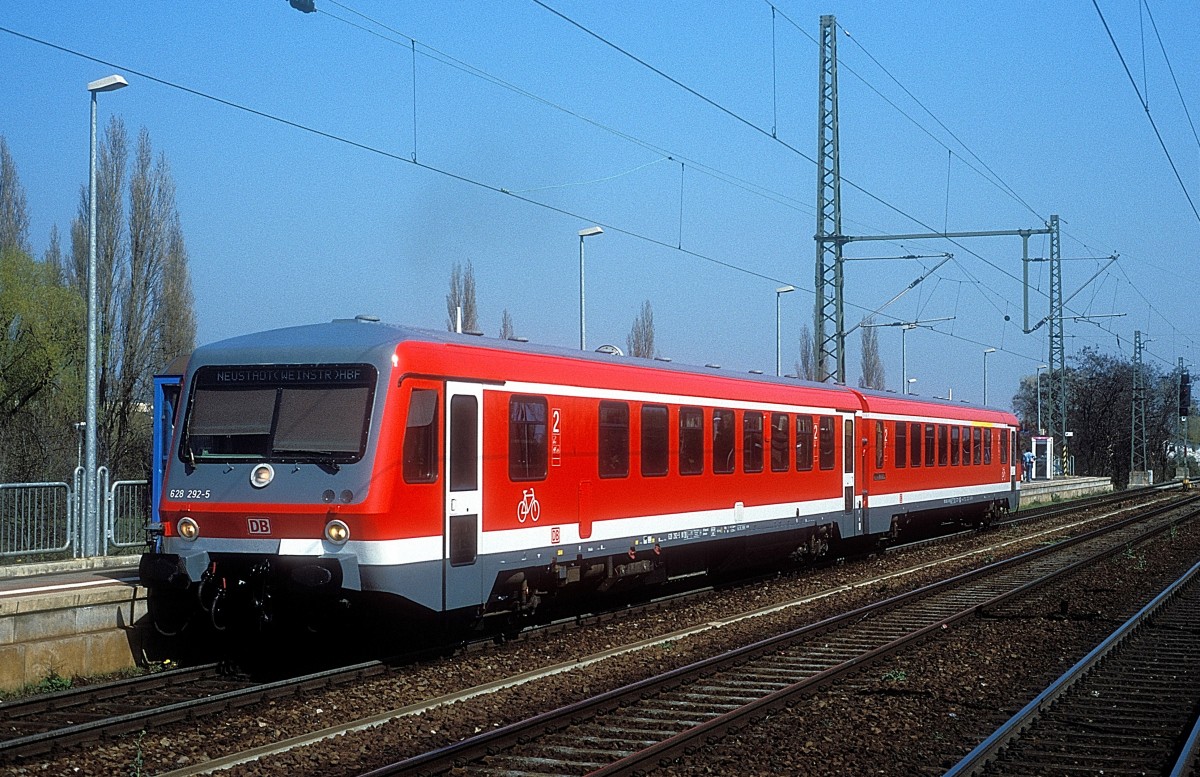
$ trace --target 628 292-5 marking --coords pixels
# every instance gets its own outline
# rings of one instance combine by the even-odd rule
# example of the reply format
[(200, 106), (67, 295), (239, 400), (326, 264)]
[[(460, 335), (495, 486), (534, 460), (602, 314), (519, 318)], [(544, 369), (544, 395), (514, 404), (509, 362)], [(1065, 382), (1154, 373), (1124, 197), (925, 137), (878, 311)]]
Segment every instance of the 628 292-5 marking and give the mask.
[(174, 500), (197, 499), (208, 499), (212, 496), (209, 489), (169, 489), (168, 498)]

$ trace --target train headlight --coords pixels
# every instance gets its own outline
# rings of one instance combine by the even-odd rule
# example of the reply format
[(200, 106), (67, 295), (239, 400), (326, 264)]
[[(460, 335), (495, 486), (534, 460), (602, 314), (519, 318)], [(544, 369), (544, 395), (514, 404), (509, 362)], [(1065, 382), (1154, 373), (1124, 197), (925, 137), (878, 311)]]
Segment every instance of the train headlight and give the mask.
[(264, 463), (256, 466), (251, 470), (250, 477), (251, 485), (257, 488), (262, 488), (268, 485), (273, 479), (275, 473), (272, 466)]
[(335, 544), (340, 545), (345, 544), (348, 540), (350, 536), (350, 531), (348, 526), (343, 521), (334, 519), (330, 521), (326, 526), (324, 532), (326, 539)]
[(179, 536), (186, 540), (191, 541), (195, 540), (199, 535), (199, 527), (195, 520), (185, 516), (180, 519), (177, 524), (177, 529)]

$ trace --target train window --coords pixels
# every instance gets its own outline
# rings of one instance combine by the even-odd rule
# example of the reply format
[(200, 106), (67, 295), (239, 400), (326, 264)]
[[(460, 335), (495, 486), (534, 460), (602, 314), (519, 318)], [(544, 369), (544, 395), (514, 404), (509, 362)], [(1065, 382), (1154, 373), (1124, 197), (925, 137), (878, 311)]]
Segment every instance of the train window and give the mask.
[(993, 437), (991, 428), (983, 429), (983, 465), (990, 465), (992, 462), (992, 437)]
[(843, 440), (844, 458), (844, 473), (853, 473), (855, 464), (855, 451), (854, 420), (848, 418), (844, 420), (844, 436)]
[(629, 473), (629, 407), (627, 403), (621, 402), (601, 401), (599, 411), (598, 471), (601, 478), (626, 477)]
[(876, 456), (876, 469), (883, 469), (885, 458), (885, 425), (883, 421), (877, 420), (875, 424), (876, 438), (875, 442)]
[(687, 475), (702, 474), (704, 466), (704, 414), (702, 408), (690, 407), (682, 407), (679, 412), (679, 464), (680, 474)]
[(668, 474), (669, 464), (669, 420), (667, 407), (659, 405), (643, 405), (641, 411), (641, 474), (647, 477), (664, 476)]
[(451, 399), (449, 441), (449, 459), (448, 474), (450, 491), (475, 491), (478, 487), (478, 399), (471, 395), (453, 395)]
[(897, 469), (906, 467), (908, 446), (907, 443), (907, 423), (903, 422), (897, 422), (895, 426), (895, 460)]
[(791, 447), (790, 434), (790, 424), (788, 415), (783, 413), (773, 413), (771, 417), (771, 471), (776, 472), (783, 472), (788, 470), (790, 465), (790, 451)]
[(819, 466), (821, 470), (833, 470), (835, 462), (835, 419), (830, 416), (820, 416), (819, 421)]
[(282, 391), (277, 412), (273, 448), (277, 454), (323, 455), (356, 453), (359, 449), (362, 424), (370, 394), (369, 387), (329, 388)]
[(347, 463), (361, 459), (367, 438), (377, 370), (368, 364), (328, 364), (324, 365), (257, 365), (253, 367), (204, 366), (198, 369), (193, 380), (190, 403), (183, 423), (179, 454), (183, 461), (262, 461)]
[(935, 465), (936, 455), (936, 424), (926, 424), (924, 428), (925, 435), (924, 439), (925, 453), (925, 466), (931, 467)]
[(810, 471), (813, 467), (813, 450), (814, 446), (813, 419), (808, 415), (798, 415), (795, 422), (796, 430), (796, 471)]
[(1009, 433), (1007, 429), (1003, 429), (998, 432), (1000, 447), (1000, 463), (1003, 465), (1009, 463)]
[(763, 414), (759, 412), (752, 412), (748, 411), (743, 414), (743, 472), (762, 472), (764, 455), (763, 448), (764, 437), (763, 426)]
[(948, 462), (949, 447), (948, 442), (948, 427), (944, 423), (938, 426), (938, 466), (946, 466)]
[(540, 480), (547, 476), (547, 403), (544, 397), (524, 396), (510, 397), (509, 406), (509, 478), (514, 481)]
[(981, 464), (982, 446), (982, 429), (976, 426), (973, 430), (973, 464), (977, 465)]
[(963, 452), (962, 459), (962, 465), (967, 466), (971, 464), (971, 427), (963, 427), (962, 430)]
[(414, 389), (411, 393), (406, 426), (403, 442), (403, 477), (406, 483), (430, 483), (436, 481), (438, 454), (437, 420), (438, 392), (434, 390)]
[(734, 428), (735, 418), (734, 410), (715, 409), (713, 413), (713, 472), (719, 474), (728, 474), (733, 472), (735, 467), (735, 432)]
[(958, 466), (960, 463), (960, 455), (961, 445), (960, 434), (961, 430), (959, 426), (950, 426), (950, 466)]
[(922, 425), (918, 423), (912, 423), (909, 430), (910, 434), (909, 438), (910, 446), (910, 459), (912, 467), (920, 467), (922, 464)]

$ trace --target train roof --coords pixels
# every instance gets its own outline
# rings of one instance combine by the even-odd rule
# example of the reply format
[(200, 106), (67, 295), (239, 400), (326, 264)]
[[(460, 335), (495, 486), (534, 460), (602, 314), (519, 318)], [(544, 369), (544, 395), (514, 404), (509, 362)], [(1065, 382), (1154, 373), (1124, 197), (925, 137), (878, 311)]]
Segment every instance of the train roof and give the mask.
[(560, 357), (600, 364), (633, 366), (705, 376), (752, 380), (786, 386), (802, 385), (812, 389), (851, 394), (845, 386), (721, 369), (717, 367), (682, 364), (663, 359), (649, 359), (598, 352), (584, 352), (571, 348), (428, 329), (380, 322), (372, 317), (360, 316), (354, 319), (335, 319), (331, 322), (282, 328), (241, 335), (198, 347), (192, 356), (191, 367), (206, 364), (240, 364), (303, 363), (313, 361), (315, 351), (320, 353), (320, 360), (354, 361), (384, 353), (389, 357), (394, 348), (404, 342), (440, 343), (515, 353)]
[(899, 395), (894, 393), (867, 389), (854, 389), (863, 397), (865, 409), (869, 412), (903, 415), (914, 415), (915, 406), (935, 409), (938, 415), (953, 419), (972, 420), (985, 420), (1013, 424), (1017, 423), (1016, 417), (1011, 413), (998, 408), (981, 406), (965, 402), (911, 395)]
[(967, 420), (992, 420), (1005, 423), (1015, 422), (1015, 417), (1001, 410), (945, 400), (913, 396), (748, 372), (736, 372), (709, 366), (689, 365), (665, 360), (623, 356), (599, 352), (584, 352), (570, 348), (384, 323), (372, 316), (359, 316), (352, 319), (336, 319), (330, 322), (268, 330), (234, 337), (197, 348), (189, 364), (190, 368), (206, 364), (227, 364), (312, 363), (316, 361), (387, 363), (399, 345), (406, 342), (441, 344), (490, 349), (501, 352), (555, 357), (606, 365), (632, 367), (685, 375), (752, 382), (759, 384), (803, 389), (840, 397), (840, 403), (874, 412), (902, 415), (919, 415), (923, 412)]

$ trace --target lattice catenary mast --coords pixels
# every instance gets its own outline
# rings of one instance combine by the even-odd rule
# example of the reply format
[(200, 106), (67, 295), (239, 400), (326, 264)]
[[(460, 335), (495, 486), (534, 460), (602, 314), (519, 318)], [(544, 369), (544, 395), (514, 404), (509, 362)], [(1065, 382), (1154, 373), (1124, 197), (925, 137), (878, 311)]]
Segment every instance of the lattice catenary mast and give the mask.
[[(843, 245), (853, 241), (876, 240), (950, 239), (970, 237), (1019, 236), (1023, 239), (1024, 294), (1024, 331), (1027, 335), (1048, 321), (1049, 327), (1048, 434), (1057, 440), (1063, 472), (1067, 469), (1068, 455), (1066, 441), (1066, 380), (1059, 216), (1053, 214), (1045, 228), (894, 235), (850, 236), (841, 232), (840, 174), (836, 45), (836, 17), (824, 14), (820, 21), (820, 51), (817, 180), (817, 208), (814, 337), (817, 380), (845, 383), (845, 331), (843, 309)], [(1028, 269), (1031, 259), (1028, 253), (1028, 238), (1035, 234), (1048, 234), (1050, 242), (1050, 314), (1031, 328), (1029, 324)]]
[(1144, 344), (1141, 331), (1137, 330), (1134, 334), (1133, 368), (1132, 387), (1131, 455), (1130, 462), (1131, 480), (1139, 473), (1145, 472), (1148, 468), (1147, 464), (1146, 405), (1146, 384), (1142, 358)]
[(817, 179), (817, 210), (814, 335), (816, 380), (845, 384), (845, 333), (843, 309), (843, 242), (841, 230), (840, 175), (836, 40), (836, 18), (832, 15), (823, 15), (820, 21), (820, 68)]

